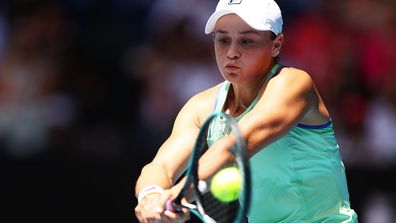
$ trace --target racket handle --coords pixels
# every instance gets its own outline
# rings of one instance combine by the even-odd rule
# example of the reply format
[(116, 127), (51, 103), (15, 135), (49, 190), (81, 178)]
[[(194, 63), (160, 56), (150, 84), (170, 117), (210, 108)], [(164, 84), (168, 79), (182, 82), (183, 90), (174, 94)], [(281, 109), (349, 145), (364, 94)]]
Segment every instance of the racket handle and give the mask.
[(165, 206), (166, 210), (173, 212), (182, 212), (182, 210), (180, 206), (176, 204), (175, 203), (173, 200), (167, 200), (166, 204)]
[(171, 200), (167, 200), (166, 203), (166, 205), (165, 206), (167, 211), (169, 211), (174, 212), (174, 208)]

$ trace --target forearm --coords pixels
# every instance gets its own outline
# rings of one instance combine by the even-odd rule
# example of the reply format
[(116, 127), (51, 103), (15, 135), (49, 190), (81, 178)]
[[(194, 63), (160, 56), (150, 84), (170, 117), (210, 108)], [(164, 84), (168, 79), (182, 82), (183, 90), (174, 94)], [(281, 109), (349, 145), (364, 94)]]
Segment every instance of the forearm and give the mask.
[(137, 196), (139, 192), (145, 187), (149, 185), (157, 185), (163, 188), (170, 188), (172, 185), (172, 179), (170, 179), (165, 167), (162, 165), (158, 163), (152, 163), (154, 162), (147, 164), (142, 170), (140, 175), (136, 183), (135, 189), (135, 193)]
[(205, 180), (209, 179), (212, 175), (222, 168), (228, 163), (234, 159), (234, 154), (229, 150), (234, 144), (234, 138), (229, 136), (219, 140), (209, 148), (205, 154), (200, 158), (199, 163), (199, 169), (198, 171), (199, 179)]
[[(279, 122), (272, 122), (265, 125), (252, 122), (247, 128), (241, 129), (244, 140), (245, 139), (247, 147), (247, 156), (252, 157), (256, 153), (279, 138), (287, 132), (292, 125)], [(200, 179), (207, 179), (230, 162), (235, 159), (234, 155), (229, 149), (234, 146), (235, 142), (235, 138), (232, 134), (219, 140), (210, 147), (204, 155), (200, 158), (199, 165), (199, 170), (198, 174)]]

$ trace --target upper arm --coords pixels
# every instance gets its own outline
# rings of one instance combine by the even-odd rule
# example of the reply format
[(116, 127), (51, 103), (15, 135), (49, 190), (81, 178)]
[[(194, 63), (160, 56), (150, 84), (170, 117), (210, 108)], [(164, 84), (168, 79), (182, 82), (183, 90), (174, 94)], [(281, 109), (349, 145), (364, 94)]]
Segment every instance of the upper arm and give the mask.
[(264, 92), (256, 106), (240, 121), (241, 129), (244, 133), (247, 140), (248, 146), (251, 150), (251, 154), (253, 154), (263, 147), (278, 139), (285, 134), (299, 122), (310, 110), (315, 101), (315, 92), (312, 80), (308, 74), (302, 71), (295, 69), (287, 68), (287, 70), (271, 80), (268, 84)]
[(280, 124), (294, 126), (310, 110), (314, 102), (315, 96), (314, 98), (315, 91), (312, 79), (306, 72), (288, 67), (287, 70), (276, 78), (275, 78), (268, 84), (267, 88), (259, 102), (257, 108), (258, 111), (263, 113), (262, 115), (265, 120), (267, 115), (269, 121)]
[(169, 179), (173, 184), (178, 179), (185, 170), (197, 136), (199, 132), (202, 120), (210, 113), (211, 107), (207, 100), (208, 93), (206, 92), (195, 96), (189, 100), (186, 104), (180, 111), (176, 118), (171, 134), (167, 140), (162, 145), (156, 155), (152, 163), (159, 164), (163, 166)]

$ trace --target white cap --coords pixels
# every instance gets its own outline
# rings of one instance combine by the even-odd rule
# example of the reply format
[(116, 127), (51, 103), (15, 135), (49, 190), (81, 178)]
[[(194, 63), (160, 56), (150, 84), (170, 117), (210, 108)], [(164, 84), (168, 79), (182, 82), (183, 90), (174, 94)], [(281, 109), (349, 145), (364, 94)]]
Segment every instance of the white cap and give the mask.
[(205, 29), (205, 33), (208, 34), (214, 31), (215, 24), (219, 18), (225, 15), (234, 13), (244, 20), (249, 26), (256, 30), (261, 31), (271, 31), (277, 35), (282, 32), (282, 28), (283, 22), (280, 8), (274, 0), (219, 0), (215, 11), (208, 20)]

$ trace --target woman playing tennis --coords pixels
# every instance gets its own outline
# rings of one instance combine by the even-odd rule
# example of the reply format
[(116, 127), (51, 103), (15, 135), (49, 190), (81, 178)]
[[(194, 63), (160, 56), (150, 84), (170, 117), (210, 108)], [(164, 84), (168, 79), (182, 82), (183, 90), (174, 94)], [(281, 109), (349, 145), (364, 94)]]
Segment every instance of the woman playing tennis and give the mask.
[[(243, 136), (247, 143), (252, 180), (252, 198), (248, 215), (248, 222), (357, 222), (357, 214), (351, 209), (345, 172), (329, 113), (309, 74), (296, 68), (284, 66), (278, 63), (278, 58), (283, 42), (281, 10), (273, 0), (220, 0), (215, 11), (206, 23), (205, 32), (213, 35), (216, 60), (219, 70), (225, 81), (192, 97), (180, 111), (175, 121), (173, 130), (169, 138), (165, 141), (152, 161), (144, 167), (136, 184), (136, 194), (139, 198), (139, 203), (135, 209), (136, 215), (140, 222), (183, 222), (189, 219), (189, 212), (179, 213), (164, 211), (166, 201), (175, 197), (180, 190), (180, 184), (174, 184), (185, 170), (192, 149), (201, 125), (212, 112), (224, 112), (236, 118)], [(199, 176), (209, 176), (233, 157), (229, 150), (233, 142), (229, 137), (225, 137), (220, 125), (214, 124), (207, 137), (209, 149), (200, 159)]]

